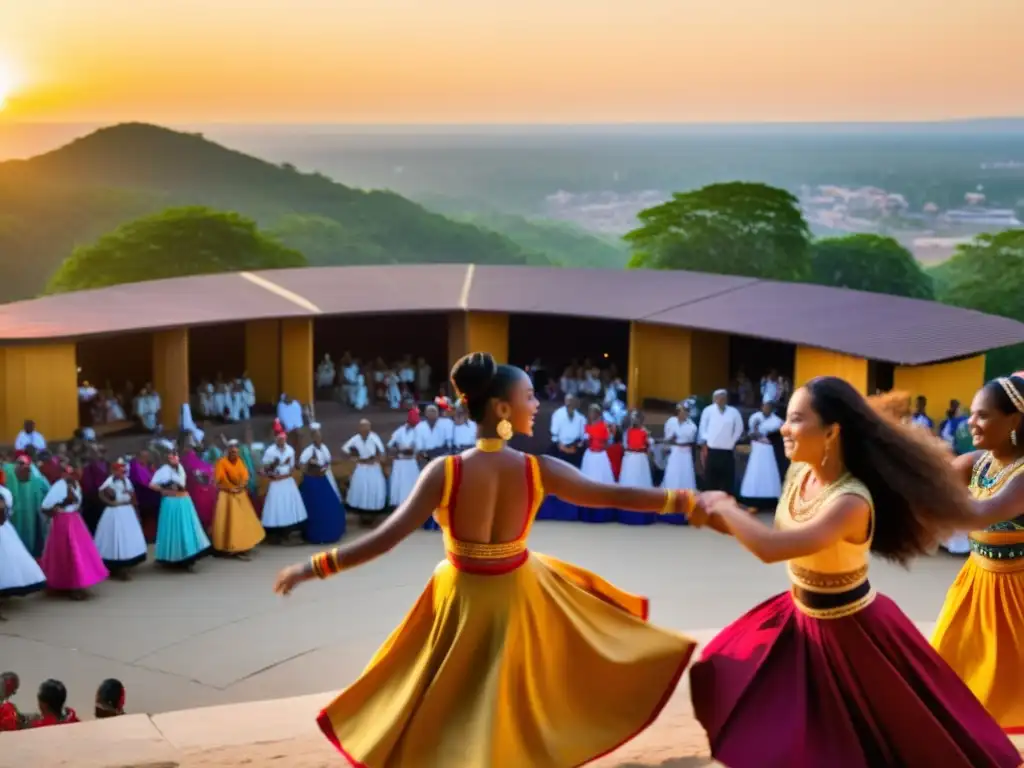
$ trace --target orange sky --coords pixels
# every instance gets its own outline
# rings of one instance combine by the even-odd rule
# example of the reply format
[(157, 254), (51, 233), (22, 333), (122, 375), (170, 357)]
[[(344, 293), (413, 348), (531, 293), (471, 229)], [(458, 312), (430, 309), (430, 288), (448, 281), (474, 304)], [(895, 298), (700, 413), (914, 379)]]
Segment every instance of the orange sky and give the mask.
[(15, 83), (0, 120), (206, 122), (555, 122), (909, 120), (1024, 114), (1024, 57), (1020, 0), (793, 0), (303, 0), (0, 0), (0, 92), (6, 76)]

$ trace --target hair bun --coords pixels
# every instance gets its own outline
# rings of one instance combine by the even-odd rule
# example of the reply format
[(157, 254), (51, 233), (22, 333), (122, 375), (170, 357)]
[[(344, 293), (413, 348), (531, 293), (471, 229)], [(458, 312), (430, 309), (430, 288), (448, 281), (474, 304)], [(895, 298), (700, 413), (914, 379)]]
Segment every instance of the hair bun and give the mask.
[(497, 371), (497, 366), (492, 355), (486, 352), (474, 352), (463, 357), (456, 362), (451, 371), (451, 380), (457, 395), (472, 403), (487, 397)]

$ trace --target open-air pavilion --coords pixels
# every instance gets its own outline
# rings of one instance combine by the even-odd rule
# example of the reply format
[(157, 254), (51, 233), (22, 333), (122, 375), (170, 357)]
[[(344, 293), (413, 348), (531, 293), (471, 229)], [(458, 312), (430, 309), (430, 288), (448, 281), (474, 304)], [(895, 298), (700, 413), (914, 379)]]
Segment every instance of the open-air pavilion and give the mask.
[(952, 397), (967, 402), (984, 379), (984, 352), (1024, 341), (1024, 323), (926, 301), (819, 286), (691, 272), (591, 270), (441, 264), (437, 265), (314, 268), (187, 277), (123, 285), (0, 305), (0, 439), (11, 439), (25, 417), (34, 418), (44, 435), (66, 438), (79, 426), (77, 389), (81, 380), (152, 382), (162, 398), (169, 428), (201, 378), (247, 370), (261, 403), (273, 403), (283, 390), (304, 402), (313, 401), (315, 363), (324, 353), (393, 359), (406, 353), (424, 357), (439, 374), (468, 350), (488, 350), (499, 360), (524, 365), (539, 357), (553, 367), (581, 358), (615, 361), (626, 374), (630, 405), (707, 393), (729, 381), (743, 366), (753, 375), (773, 367), (799, 384), (824, 373), (844, 377), (864, 393), (895, 388), (926, 396), (937, 418)]

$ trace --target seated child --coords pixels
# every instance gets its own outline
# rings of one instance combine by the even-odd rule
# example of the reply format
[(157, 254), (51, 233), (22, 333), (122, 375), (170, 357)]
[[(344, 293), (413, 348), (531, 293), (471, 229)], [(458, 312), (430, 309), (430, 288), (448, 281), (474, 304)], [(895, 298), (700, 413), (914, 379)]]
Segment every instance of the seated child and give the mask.
[(25, 727), (26, 719), (18, 710), (16, 706), (10, 700), (17, 692), (20, 686), (19, 676), (12, 672), (3, 672), (0, 676), (0, 732), (18, 730)]
[(73, 708), (66, 707), (67, 691), (63, 683), (49, 678), (40, 685), (37, 695), (37, 701), (39, 709), (39, 715), (30, 722), (30, 727), (35, 728), (80, 722)]
[(95, 701), (95, 718), (102, 719), (123, 715), (125, 702), (125, 689), (122, 683), (115, 679), (107, 679), (102, 682), (97, 691)]

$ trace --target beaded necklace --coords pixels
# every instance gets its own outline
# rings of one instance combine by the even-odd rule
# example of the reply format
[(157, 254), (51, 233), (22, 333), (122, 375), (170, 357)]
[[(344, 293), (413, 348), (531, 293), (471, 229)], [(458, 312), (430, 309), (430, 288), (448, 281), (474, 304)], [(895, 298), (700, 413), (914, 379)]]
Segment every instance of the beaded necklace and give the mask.
[(991, 452), (986, 451), (975, 465), (972, 475), (971, 486), (986, 491), (988, 495), (996, 495), (1024, 466), (1024, 455), (1014, 461), (999, 468), (995, 474), (990, 476), (989, 472), (996, 466), (996, 461)]

